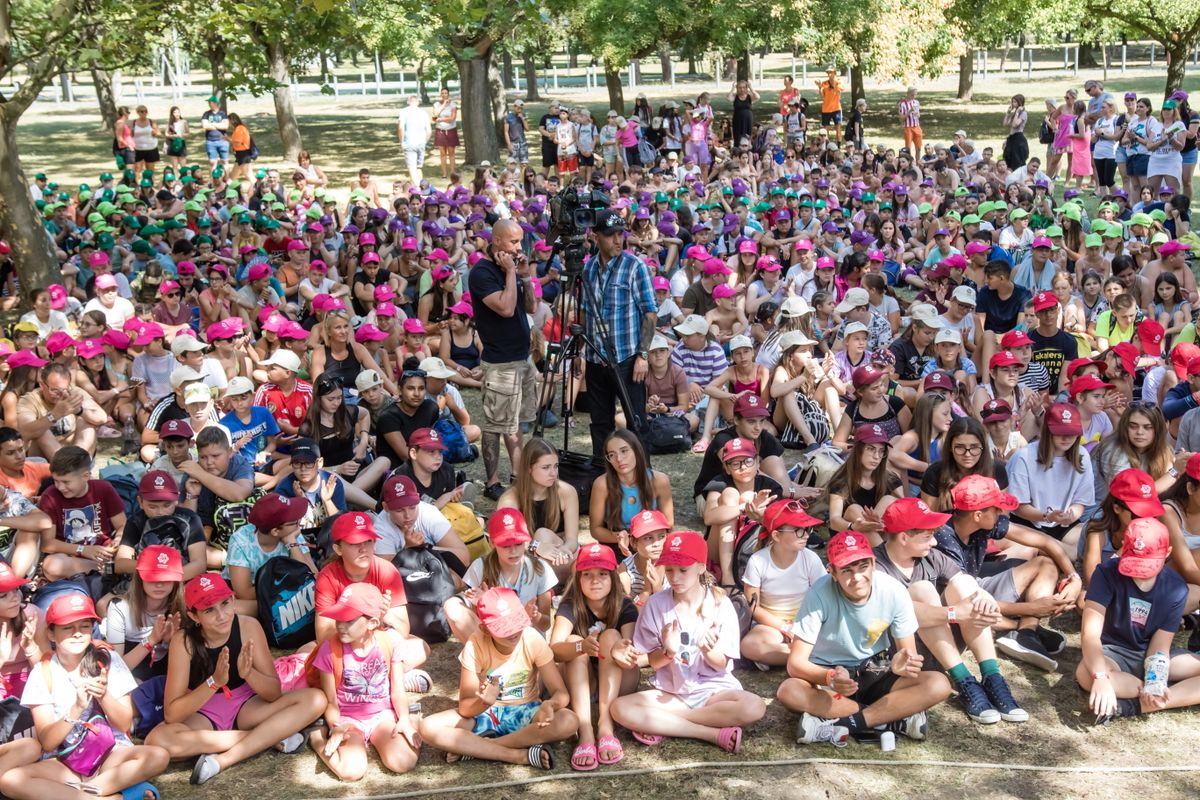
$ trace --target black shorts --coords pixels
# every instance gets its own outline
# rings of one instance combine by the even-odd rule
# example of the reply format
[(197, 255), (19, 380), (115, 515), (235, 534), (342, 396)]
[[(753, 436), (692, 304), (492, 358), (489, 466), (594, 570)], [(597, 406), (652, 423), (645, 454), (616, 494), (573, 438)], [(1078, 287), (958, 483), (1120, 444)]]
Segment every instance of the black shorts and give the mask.
[(851, 678), (858, 683), (858, 691), (849, 698), (863, 706), (868, 706), (878, 701), (889, 693), (900, 676), (891, 671), (892, 652), (888, 650), (880, 653), (853, 667), (847, 668)]
[(160, 155), (158, 149), (150, 149), (148, 150), (135, 150), (135, 157), (136, 161), (150, 163), (157, 163), (160, 159)]
[(840, 110), (835, 112), (821, 112), (821, 126), (840, 125), (842, 121), (842, 113)]
[(235, 151), (234, 155), (236, 164), (241, 165), (252, 163), (254, 159), (251, 155), (252, 151), (248, 149), (243, 151)]
[(590, 155), (584, 155), (580, 154), (578, 157), (578, 166), (594, 167), (595, 163), (595, 158), (594, 154)]
[(552, 147), (543, 146), (542, 151), (542, 165), (544, 168), (557, 167), (558, 155), (556, 146)]

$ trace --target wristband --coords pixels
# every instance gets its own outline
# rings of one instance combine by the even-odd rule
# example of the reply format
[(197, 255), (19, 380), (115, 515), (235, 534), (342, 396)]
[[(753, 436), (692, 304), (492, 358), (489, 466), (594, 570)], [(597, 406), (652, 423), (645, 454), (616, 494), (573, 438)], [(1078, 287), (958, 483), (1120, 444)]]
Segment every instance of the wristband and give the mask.
[(580, 640), (575, 642), (575, 652), (578, 656), (578, 654), (582, 654), (584, 649), (583, 646), (583, 642), (584, 641)]
[(223, 693), (227, 699), (231, 699), (232, 695), (227, 686), (217, 684), (213, 678), (210, 675), (205, 682), (207, 686), (215, 692), (219, 691)]
[(958, 624), (957, 616), (955, 608), (952, 606), (947, 608), (947, 622), (951, 624)]
[(1104, 671), (1093, 672), (1092, 676), (1093, 680), (1098, 680), (1102, 678), (1107, 679), (1108, 677), (1108, 673)]
[(85, 549), (85, 545), (81, 544), (76, 546), (76, 556), (81, 557), (84, 555)]
[(836, 675), (836, 669), (832, 668), (826, 671), (826, 686), (832, 686), (832, 683)]
[(155, 644), (150, 641), (151, 640), (147, 640), (142, 643), (142, 647), (144, 647), (149, 653), (153, 654), (155, 649)]

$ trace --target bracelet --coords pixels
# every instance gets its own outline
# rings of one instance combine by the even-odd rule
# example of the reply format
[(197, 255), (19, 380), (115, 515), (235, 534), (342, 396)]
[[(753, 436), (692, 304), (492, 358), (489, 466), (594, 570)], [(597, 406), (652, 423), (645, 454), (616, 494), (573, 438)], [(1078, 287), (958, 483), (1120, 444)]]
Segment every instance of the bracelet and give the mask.
[(76, 546), (75, 552), (77, 557), (83, 557), (85, 550), (85, 545), (80, 544)]
[(215, 692), (219, 691), (225, 695), (226, 699), (231, 699), (232, 694), (228, 687), (223, 685), (218, 685), (215, 681), (212, 676), (209, 676), (205, 682), (207, 686)]
[(582, 640), (580, 640), (575, 642), (575, 652), (577, 655), (583, 653), (583, 644)]
[(947, 622), (951, 624), (957, 624), (958, 621), (956, 612), (955, 607), (951, 606), (947, 608)]
[(832, 668), (826, 671), (826, 686), (832, 686), (832, 683), (836, 675), (836, 668)]
[(142, 642), (142, 647), (144, 647), (149, 653), (153, 654), (156, 645), (149, 640), (145, 640), (147, 641)]
[(1093, 680), (1098, 680), (1103, 678), (1106, 679), (1108, 678), (1108, 672), (1104, 671), (1093, 672), (1092, 676)]

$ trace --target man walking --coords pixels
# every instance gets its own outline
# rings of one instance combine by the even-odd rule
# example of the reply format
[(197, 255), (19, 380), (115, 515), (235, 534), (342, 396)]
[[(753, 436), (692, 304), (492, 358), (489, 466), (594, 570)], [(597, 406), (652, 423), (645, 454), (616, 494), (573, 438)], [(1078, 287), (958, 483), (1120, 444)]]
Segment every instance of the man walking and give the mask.
[(911, 86), (907, 88), (906, 97), (898, 103), (898, 115), (903, 128), (904, 145), (914, 159), (920, 159), (923, 145), (923, 133), (920, 121), (920, 101), (916, 99), (917, 89)]
[(411, 185), (419, 186), (422, 179), (422, 169), (427, 146), (432, 131), (430, 117), (419, 108), (419, 97), (411, 94), (407, 100), (407, 106), (399, 112), (397, 129), (399, 141), (403, 150)]

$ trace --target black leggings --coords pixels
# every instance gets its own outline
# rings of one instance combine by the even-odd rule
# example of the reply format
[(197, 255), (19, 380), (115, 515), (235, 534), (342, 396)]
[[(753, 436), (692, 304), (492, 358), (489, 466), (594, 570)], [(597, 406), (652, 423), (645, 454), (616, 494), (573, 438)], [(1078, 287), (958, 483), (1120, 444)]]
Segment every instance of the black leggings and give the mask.
[(1094, 162), (1096, 170), (1098, 185), (1106, 188), (1110, 188), (1114, 185), (1117, 168), (1117, 163), (1115, 159), (1095, 159)]

